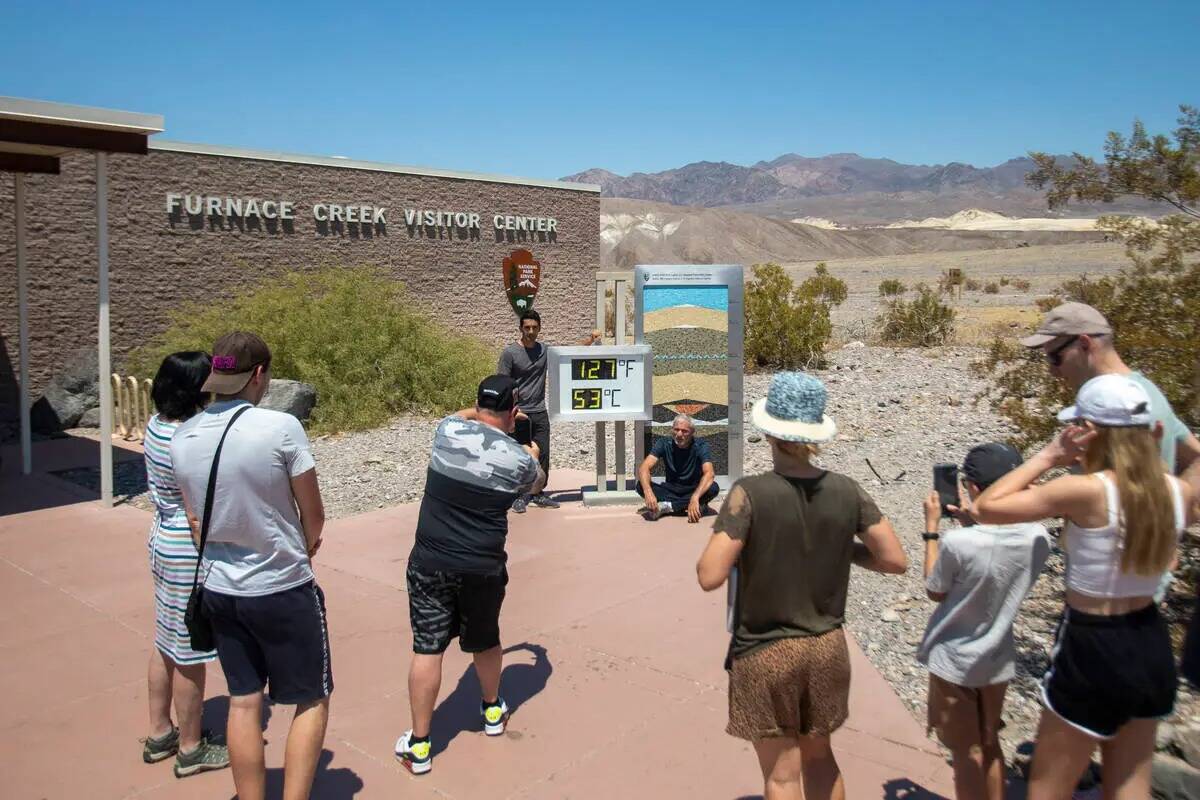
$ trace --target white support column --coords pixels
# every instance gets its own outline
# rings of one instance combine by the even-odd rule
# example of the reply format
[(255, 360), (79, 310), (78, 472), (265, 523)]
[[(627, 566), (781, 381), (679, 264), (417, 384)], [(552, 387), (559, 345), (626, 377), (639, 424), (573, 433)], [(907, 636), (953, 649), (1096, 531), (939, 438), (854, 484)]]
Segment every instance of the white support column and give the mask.
[[(606, 433), (604, 422), (595, 422), (596, 461), (596, 492), (607, 492)], [(606, 334), (606, 300), (605, 296), (607, 281), (596, 280), (596, 324), (595, 328), (601, 332), (602, 336)]]
[[(614, 424), (615, 445), (614, 454), (617, 491), (625, 491), (629, 488), (626, 478), (626, 422), (617, 420)], [(625, 303), (626, 281), (618, 279), (613, 282), (615, 331), (614, 332), (614, 344), (619, 346), (626, 344), (626, 322)]]
[(98, 346), (100, 410), (100, 443), (101, 501), (106, 506), (113, 505), (113, 405), (111, 373), (109, 287), (107, 176), (107, 153), (97, 151), (95, 155), (96, 164), (97, 261), (98, 265)]
[(32, 467), (29, 378), (29, 337), (28, 332), (27, 259), (25, 247), (26, 217), (25, 175), (20, 172), (14, 173), (15, 227), (19, 320), (18, 324), (19, 356), (19, 409), (22, 474), (31, 475)]

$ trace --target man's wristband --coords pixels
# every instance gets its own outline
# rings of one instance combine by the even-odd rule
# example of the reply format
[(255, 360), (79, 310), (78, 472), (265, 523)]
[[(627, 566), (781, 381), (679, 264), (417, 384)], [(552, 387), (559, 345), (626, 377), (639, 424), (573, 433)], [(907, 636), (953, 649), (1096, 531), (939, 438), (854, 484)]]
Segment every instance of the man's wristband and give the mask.
[(922, 535), (923, 540), (927, 542), (930, 541), (937, 541), (940, 537), (940, 532), (923, 532)]

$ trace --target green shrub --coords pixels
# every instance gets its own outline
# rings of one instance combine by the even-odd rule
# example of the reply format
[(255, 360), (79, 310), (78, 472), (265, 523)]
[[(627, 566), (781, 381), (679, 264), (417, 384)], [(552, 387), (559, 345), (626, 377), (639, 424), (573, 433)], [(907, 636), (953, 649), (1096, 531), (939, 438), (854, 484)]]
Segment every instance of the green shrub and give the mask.
[(880, 296), (887, 297), (892, 297), (904, 294), (907, 290), (905, 285), (900, 281), (896, 279), (886, 279), (879, 284), (878, 290)]
[(831, 275), (825, 262), (820, 262), (816, 265), (814, 276), (803, 281), (799, 289), (802, 294), (833, 306), (839, 305), (847, 299), (848, 289), (845, 282)]
[(976, 279), (970, 278), (965, 281), (965, 289), (969, 291), (979, 291), (982, 287), (982, 283)]
[(884, 312), (878, 321), (881, 339), (886, 343), (925, 347), (944, 344), (954, 333), (955, 310), (941, 301), (938, 293), (923, 285), (918, 288), (918, 296), (911, 301), (892, 300), (887, 303)]
[(258, 332), (273, 350), (272, 375), (314, 384), (319, 398), (310, 425), (318, 432), (360, 429), (381, 425), (396, 414), (407, 412), (441, 414), (473, 404), (478, 380), (494, 371), (497, 356), (490, 346), (437, 324), (415, 308), (400, 284), (374, 268), (339, 268), (291, 273), (260, 284), (222, 304), (202, 303), (176, 311), (167, 330), (152, 342), (130, 354), (126, 364), (130, 374), (152, 376), (166, 353), (190, 349), (208, 350), (217, 337), (234, 329)]
[(998, 294), (1000, 290), (1000, 286), (995, 282), (988, 282), (984, 287), (984, 292), (988, 294)]
[(1008, 286), (1010, 282), (1010, 278), (1006, 276), (1002, 276), (999, 280), (999, 286), (1003, 287)]
[(818, 265), (817, 276), (808, 278), (798, 288), (778, 264), (754, 265), (752, 279), (745, 286), (745, 317), (746, 325), (745, 356), (748, 362), (758, 367), (781, 369), (808, 369), (822, 365), (826, 345), (832, 335), (831, 308), (842, 301), (846, 293), (845, 283), (829, 275), (823, 264)]

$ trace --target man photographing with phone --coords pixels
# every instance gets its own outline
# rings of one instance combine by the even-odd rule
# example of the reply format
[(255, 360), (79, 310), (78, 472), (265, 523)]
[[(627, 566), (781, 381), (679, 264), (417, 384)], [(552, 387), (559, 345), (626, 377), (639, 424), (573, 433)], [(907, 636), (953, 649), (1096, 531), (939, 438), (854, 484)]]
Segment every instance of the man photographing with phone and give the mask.
[[(934, 465), (934, 489), (924, 503), (925, 576), (928, 596), (940, 604), (931, 616), (917, 656), (929, 668), (928, 725), (951, 752), (956, 796), (1002, 800), (1004, 793), (1004, 763), (999, 740), (1005, 691), (1016, 670), (1012, 626), (1019, 606), (1036, 581), (1051, 548), (1048, 533), (1041, 524), (977, 525), (971, 514), (971, 503), (982, 491), (1022, 463), (1021, 455), (1008, 444), (988, 443), (971, 448), (963, 462), (961, 482), (955, 464)], [(954, 517), (963, 526), (939, 535), (939, 522), (945, 515)]]

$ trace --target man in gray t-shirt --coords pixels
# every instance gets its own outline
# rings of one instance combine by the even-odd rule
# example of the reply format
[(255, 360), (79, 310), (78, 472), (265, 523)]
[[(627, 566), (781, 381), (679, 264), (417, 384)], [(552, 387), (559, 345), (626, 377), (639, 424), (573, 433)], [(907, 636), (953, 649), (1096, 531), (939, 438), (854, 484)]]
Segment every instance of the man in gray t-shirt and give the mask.
[[(235, 332), (222, 337), (213, 345), (212, 370), (202, 389), (216, 395), (215, 403), (179, 426), (170, 444), (171, 460), (197, 544), (207, 514), (207, 533), (203, 547), (202, 608), (208, 618), (230, 696), (227, 736), (235, 786), (239, 797), (261, 797), (265, 773), (262, 728), (263, 689), (275, 703), (297, 706), (288, 737), (283, 795), (308, 796), (324, 738), (333, 683), (324, 595), (314, 577), (310, 560), (320, 546), (325, 517), (314, 463), (302, 425), (290, 414), (257, 408), (270, 383), (271, 350), (253, 333)], [(208, 498), (210, 475), (218, 447), (220, 451), (212, 497)]]
[[(545, 402), (547, 367), (546, 347), (538, 340), (541, 328), (540, 314), (531, 309), (521, 313), (519, 320), (521, 337), (519, 341), (504, 348), (498, 361), (497, 374), (512, 378), (516, 382), (520, 414), (515, 435), (520, 444), (536, 443), (540, 452), (539, 465), (548, 476), (550, 469), (550, 427)], [(548, 508), (557, 508), (559, 504), (540, 492), (533, 495), (522, 495), (512, 504), (512, 511), (524, 513), (528, 503)], [(600, 331), (594, 332), (579, 344), (590, 345), (601, 341)]]
[[(929, 668), (928, 725), (951, 752), (957, 796), (1003, 798), (1003, 757), (998, 738), (1006, 686), (1015, 674), (1016, 653), (1012, 629), (1017, 611), (1039, 576), (1050, 550), (1049, 534), (1041, 524), (991, 525), (974, 524), (967, 509), (951, 508), (966, 526), (948, 531), (939, 543), (938, 525), (943, 511), (937, 492), (932, 492), (925, 502), (925, 574), (928, 596), (939, 603), (930, 618), (916, 657)], [(990, 443), (977, 446), (967, 454), (962, 470), (967, 495), (971, 500), (1022, 462), (1020, 454), (1008, 444)], [(982, 764), (971, 754), (982, 754)]]

